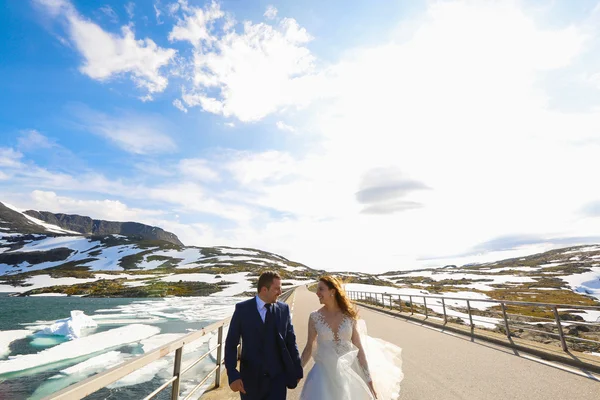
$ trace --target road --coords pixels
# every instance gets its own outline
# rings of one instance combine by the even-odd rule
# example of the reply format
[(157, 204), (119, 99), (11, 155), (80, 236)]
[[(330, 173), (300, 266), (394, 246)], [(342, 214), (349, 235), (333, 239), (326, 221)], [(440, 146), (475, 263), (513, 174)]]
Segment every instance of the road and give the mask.
[[(429, 400), (514, 399), (543, 400), (564, 398), (577, 399), (600, 399), (600, 382), (558, 368), (550, 364), (538, 362), (515, 354), (512, 350), (480, 342), (472, 342), (470, 338), (443, 333), (405, 320), (367, 309), (361, 307), (360, 316), (366, 321), (370, 336), (377, 337), (400, 346), (403, 350), (403, 379), (400, 400)], [(310, 313), (320, 307), (316, 295), (303, 286), (297, 288), (293, 302), (293, 320), (300, 352), (305, 346), (307, 335), (307, 322)], [(292, 400), (299, 399), (300, 387), (288, 393), (288, 398)], [(306, 372), (311, 369), (312, 363), (306, 367)]]

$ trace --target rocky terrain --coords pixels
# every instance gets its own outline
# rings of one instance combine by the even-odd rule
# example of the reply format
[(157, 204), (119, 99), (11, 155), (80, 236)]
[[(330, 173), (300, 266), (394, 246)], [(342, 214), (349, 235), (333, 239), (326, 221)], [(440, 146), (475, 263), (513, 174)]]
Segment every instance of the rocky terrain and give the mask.
[(135, 222), (120, 222), (100, 220), (93, 219), (85, 216), (62, 214), (63, 213), (56, 214), (45, 211), (26, 210), (24, 214), (69, 231), (91, 236), (98, 236), (114, 234), (118, 234), (128, 236), (137, 236), (146, 240), (160, 240), (182, 246), (183, 244), (174, 233), (167, 232), (160, 228), (146, 225)]
[[(85, 217), (29, 211), (23, 212), (0, 203), (0, 291), (22, 295), (50, 294), (80, 296), (145, 297), (192, 296), (233, 296), (250, 294), (261, 270), (275, 269), (283, 276), (286, 287), (314, 281), (323, 272), (268, 252), (249, 248), (183, 246), (176, 236), (159, 228), (139, 224), (100, 221)], [(339, 272), (348, 289), (411, 295), (441, 295), (447, 297), (468, 297), (474, 299), (519, 301), (594, 306), (600, 305), (600, 246), (587, 245), (558, 249), (539, 254), (489, 263), (403, 271), (393, 271), (376, 275), (358, 272)], [(550, 308), (509, 305), (507, 312), (532, 319), (524, 322), (551, 320), (555, 317)], [(484, 326), (497, 327), (499, 305), (487, 303), (480, 307), (474, 307), (474, 312)], [(571, 310), (560, 315), (567, 321), (600, 321), (600, 312)], [(449, 311), (458, 320), (465, 320), (465, 304), (447, 302)], [(589, 327), (580, 327), (579, 334)], [(130, 231), (127, 224), (136, 228)], [(538, 328), (546, 329), (543, 323)]]
[(183, 246), (175, 235), (158, 228), (136, 223), (107, 222), (84, 217), (28, 211), (24, 212), (0, 203), (0, 291), (23, 295), (56, 294), (83, 296), (144, 297), (223, 295), (246, 295), (252, 291), (258, 276), (263, 269), (277, 270), (283, 276), (283, 286), (290, 286), (312, 281), (322, 272), (272, 253), (246, 248)]
[[(537, 303), (546, 303), (596, 307), (596, 309), (582, 310), (567, 306), (559, 306), (557, 310), (570, 349), (600, 353), (600, 245), (585, 245), (552, 250), (544, 253), (483, 264), (471, 264), (462, 266), (450, 265), (440, 268), (394, 271), (370, 277), (372, 283), (348, 284), (348, 289), (407, 296), (393, 301), (394, 307), (410, 307), (408, 296), (413, 295), (413, 309), (419, 313), (424, 314), (424, 303), (420, 295), (433, 296), (443, 296), (449, 321), (461, 324), (469, 324), (469, 320), (466, 301), (456, 300), (452, 298), (469, 298), (474, 323), (478, 328), (506, 332), (501, 305), (493, 300), (524, 302), (530, 304), (507, 304), (506, 309), (512, 336), (560, 346), (554, 308)], [(429, 315), (443, 318), (442, 302), (438, 299), (428, 299), (427, 304)], [(350, 280), (366, 281), (367, 277), (362, 274), (348, 274)], [(369, 295), (366, 301), (382, 303), (381, 296)], [(377, 283), (377, 279), (385, 281), (385, 288)]]

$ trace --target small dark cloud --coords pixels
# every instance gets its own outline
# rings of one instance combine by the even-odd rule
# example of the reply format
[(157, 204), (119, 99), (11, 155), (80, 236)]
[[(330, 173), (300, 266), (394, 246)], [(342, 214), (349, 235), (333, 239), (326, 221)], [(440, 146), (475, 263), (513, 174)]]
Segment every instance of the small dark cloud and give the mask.
[(389, 202), (377, 204), (365, 207), (361, 212), (365, 214), (371, 214), (380, 215), (391, 214), (397, 212), (401, 212), (421, 208), (423, 205), (417, 202), (407, 201), (397, 201), (395, 202)]
[(427, 189), (427, 186), (420, 182), (411, 180), (403, 180), (397, 179), (395, 182), (385, 183), (380, 186), (371, 187), (363, 189), (356, 193), (356, 197), (359, 202), (363, 204), (368, 204), (391, 200), (404, 197), (412, 191)]
[(372, 214), (390, 214), (405, 211), (422, 207), (422, 204), (412, 201), (403, 200), (410, 193), (417, 191), (430, 189), (425, 184), (419, 181), (404, 177), (401, 171), (396, 168), (377, 168), (369, 171), (365, 174), (360, 185), (360, 189), (356, 194), (357, 201), (365, 206), (361, 213)]

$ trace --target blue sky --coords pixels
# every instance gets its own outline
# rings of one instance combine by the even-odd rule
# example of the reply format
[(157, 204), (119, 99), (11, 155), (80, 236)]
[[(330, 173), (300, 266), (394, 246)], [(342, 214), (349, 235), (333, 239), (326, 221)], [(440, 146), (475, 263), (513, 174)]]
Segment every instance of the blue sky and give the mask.
[(563, 245), (599, 241), (600, 190), (595, 187), (600, 121), (600, 8), (597, 1), (324, 1), (103, 1), (34, 0), (3, 2), (0, 28), (0, 199), (21, 208), (83, 214), (110, 220), (133, 220), (163, 227), (177, 234), (186, 244), (254, 247), (275, 252), (317, 268), (379, 271), (488, 260), (540, 251)]

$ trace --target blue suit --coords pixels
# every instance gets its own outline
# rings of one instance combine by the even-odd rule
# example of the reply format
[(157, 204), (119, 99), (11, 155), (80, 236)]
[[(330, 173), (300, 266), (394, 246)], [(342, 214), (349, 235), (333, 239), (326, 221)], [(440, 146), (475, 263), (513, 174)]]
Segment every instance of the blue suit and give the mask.
[[(257, 308), (256, 297), (237, 304), (230, 325), (225, 344), (225, 364), (230, 384), (237, 379), (242, 379), (246, 393), (241, 395), (242, 400), (282, 400), (286, 398), (287, 388), (295, 388), (298, 380), (304, 376), (288, 305), (282, 302), (278, 302), (272, 305), (272, 316), (263, 322)], [(237, 347), (241, 337), (242, 341), (242, 352), (240, 362), (240, 371), (237, 370)]]

